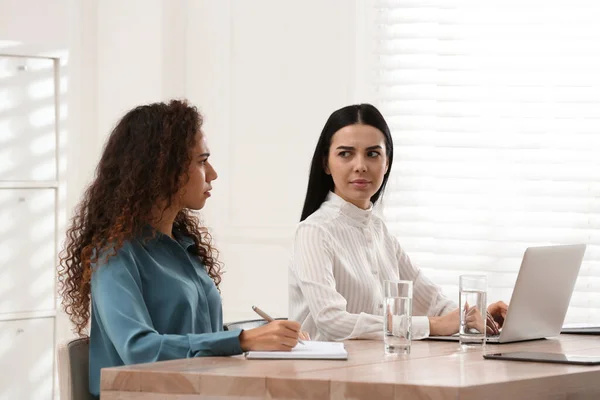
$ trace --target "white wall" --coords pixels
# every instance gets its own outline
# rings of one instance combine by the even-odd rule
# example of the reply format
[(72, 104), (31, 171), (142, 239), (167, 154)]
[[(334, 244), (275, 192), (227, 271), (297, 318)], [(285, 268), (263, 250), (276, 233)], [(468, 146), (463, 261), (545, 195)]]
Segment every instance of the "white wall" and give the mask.
[(71, 33), (72, 42), (71, 53), (73, 68), (73, 87), (77, 92), (72, 92), (73, 104), (78, 109), (70, 116), (75, 126), (73, 137), (85, 138), (85, 143), (78, 143), (75, 149), (86, 149), (73, 158), (78, 170), (78, 184), (70, 192), (76, 200), (81, 193), (81, 188), (89, 182), (105, 141), (116, 121), (128, 110), (140, 104), (165, 100), (171, 97), (183, 97), (185, 93), (183, 68), (184, 64), (185, 22), (185, 0), (132, 0), (125, 2), (117, 0), (89, 0), (82, 2), (73, 0), (72, 8), (74, 29)]
[[(356, 98), (355, 76), (359, 73), (356, 68), (356, 2), (346, 0), (309, 0), (299, 3), (270, 0), (243, 1), (183, 0), (54, 0), (0, 0), (0, 40), (22, 41), (21, 48), (68, 49), (68, 89), (66, 196), (64, 206), (69, 215), (91, 177), (105, 139), (116, 121), (125, 111), (136, 105), (176, 97), (187, 97), (204, 112), (208, 138), (219, 177), (212, 197), (203, 213), (214, 234), (227, 270), (223, 282), (225, 320), (255, 318), (249, 307), (255, 303), (276, 316), (287, 316), (287, 264), (292, 235), (299, 217), (306, 187), (310, 158), (319, 133), (328, 115), (335, 109), (350, 103)], [(70, 328), (65, 318), (59, 318), (58, 339), (66, 337)]]
[(214, 185), (214, 195), (207, 204), (204, 214), (215, 235), (227, 270), (223, 282), (224, 311), (226, 320), (256, 318), (249, 307), (255, 303), (276, 316), (287, 316), (287, 271), (291, 239), (300, 215), (306, 188), (310, 159), (319, 134), (329, 114), (334, 110), (352, 101), (354, 73), (354, 3), (344, 0), (289, 2), (270, 0), (248, 2), (239, 0), (228, 2), (190, 2), (188, 12), (186, 75), (186, 92), (191, 101), (199, 105), (206, 116), (206, 131), (214, 163), (220, 176)]
[(69, 39), (69, 8), (71, 0), (54, 0), (50, 1), (38, 0), (0, 0), (0, 40), (9, 40), (32, 44), (61, 45), (66, 45)]

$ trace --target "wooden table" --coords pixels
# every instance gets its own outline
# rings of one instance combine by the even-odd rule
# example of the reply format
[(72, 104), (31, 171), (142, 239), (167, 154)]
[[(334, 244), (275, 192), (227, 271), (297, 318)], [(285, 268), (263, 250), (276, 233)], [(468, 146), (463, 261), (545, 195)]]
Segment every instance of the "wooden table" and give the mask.
[(584, 366), (489, 360), (482, 359), (483, 352), (512, 351), (538, 351), (600, 356), (600, 336), (561, 335), (561, 338), (501, 345), (487, 345), (484, 349), (462, 350), (456, 342), (414, 341), (411, 356), (385, 356), (383, 350), (383, 343), (379, 341), (349, 341), (345, 343), (350, 356), (347, 361), (299, 360), (247, 360), (242, 356), (218, 358), (214, 357), (187, 359), (103, 369), (101, 381), (101, 396), (102, 400), (213, 399), (370, 399), (545, 399), (600, 399), (600, 366)]

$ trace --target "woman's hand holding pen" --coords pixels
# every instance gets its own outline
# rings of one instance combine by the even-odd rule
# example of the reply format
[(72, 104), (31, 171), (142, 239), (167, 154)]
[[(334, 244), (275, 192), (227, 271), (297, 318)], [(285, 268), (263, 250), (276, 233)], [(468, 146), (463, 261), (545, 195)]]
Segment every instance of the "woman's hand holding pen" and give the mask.
[(299, 334), (299, 338), (300, 340), (304, 340), (306, 341), (311, 340), (309, 335), (308, 332), (300, 331)]
[(298, 344), (298, 338), (305, 339), (300, 331), (301, 326), (298, 322), (285, 320), (276, 320), (257, 328), (242, 331), (240, 335), (240, 344), (243, 351), (252, 351), (256, 350), (263, 351), (289, 351)]

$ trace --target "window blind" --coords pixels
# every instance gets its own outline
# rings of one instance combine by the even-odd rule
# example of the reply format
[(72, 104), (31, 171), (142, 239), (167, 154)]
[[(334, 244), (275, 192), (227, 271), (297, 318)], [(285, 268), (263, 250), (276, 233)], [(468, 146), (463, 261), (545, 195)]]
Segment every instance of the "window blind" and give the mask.
[(425, 0), (374, 0), (373, 30), (375, 102), (390, 124), (395, 144), (395, 159), (383, 206), (386, 221), (414, 262), (454, 300), (458, 298), (458, 276), (463, 273), (482, 273), (488, 276), (488, 301), (509, 300), (524, 251), (529, 246), (557, 244), (586, 243), (588, 247), (565, 322), (600, 322), (600, 22), (600, 1), (574, 1), (507, 0), (500, 2)]

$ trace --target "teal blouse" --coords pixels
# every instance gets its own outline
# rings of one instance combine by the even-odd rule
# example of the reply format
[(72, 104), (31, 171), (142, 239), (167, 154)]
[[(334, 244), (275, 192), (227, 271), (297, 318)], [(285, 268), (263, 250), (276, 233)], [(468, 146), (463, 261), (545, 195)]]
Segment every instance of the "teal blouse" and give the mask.
[(89, 387), (91, 394), (98, 396), (100, 391), (100, 368), (201, 356), (228, 356), (242, 353), (239, 338), (241, 330), (223, 331), (222, 303), (218, 290), (199, 259), (188, 251), (193, 244), (192, 239), (176, 236), (176, 240), (160, 233), (145, 243), (141, 240), (132, 240), (125, 242), (122, 248), (104, 264), (95, 269), (91, 282), (92, 311), (91, 316), (89, 376)]

